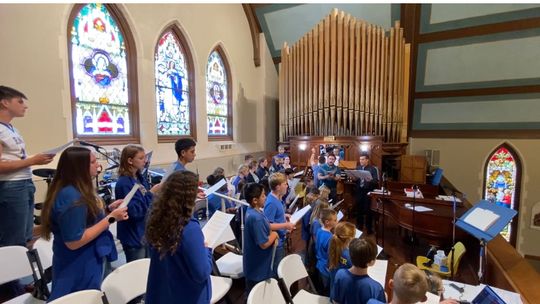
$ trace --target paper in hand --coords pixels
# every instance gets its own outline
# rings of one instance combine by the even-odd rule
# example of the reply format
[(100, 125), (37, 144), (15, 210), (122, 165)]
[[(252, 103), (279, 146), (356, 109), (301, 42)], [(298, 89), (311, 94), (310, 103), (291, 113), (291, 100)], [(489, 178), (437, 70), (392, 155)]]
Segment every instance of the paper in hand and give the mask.
[(42, 154), (50, 155), (54, 155), (62, 151), (66, 148), (70, 146), (74, 143), (74, 140), (72, 140), (67, 143), (63, 145), (56, 147), (46, 151), (42, 152)]
[(221, 240), (228, 227), (230, 229), (229, 222), (234, 218), (235, 214), (229, 214), (222, 212), (218, 210), (214, 214), (202, 229), (205, 241), (209, 247), (213, 249), (222, 243)]
[(341, 220), (344, 216), (345, 215), (341, 212), (343, 211), (339, 211), (337, 215), (337, 221), (340, 222)]
[(122, 208), (127, 207), (133, 197), (139, 188), (140, 186), (139, 184), (135, 184), (130, 191), (125, 197), (123, 201), (118, 207), (118, 208)]
[(291, 215), (290, 220), (291, 223), (295, 224), (311, 209), (311, 205), (307, 205), (293, 214)]
[(224, 178), (209, 188), (205, 190), (204, 191), (205, 195), (208, 196), (212, 194), (218, 190), (224, 185), (227, 183), (226, 179)]

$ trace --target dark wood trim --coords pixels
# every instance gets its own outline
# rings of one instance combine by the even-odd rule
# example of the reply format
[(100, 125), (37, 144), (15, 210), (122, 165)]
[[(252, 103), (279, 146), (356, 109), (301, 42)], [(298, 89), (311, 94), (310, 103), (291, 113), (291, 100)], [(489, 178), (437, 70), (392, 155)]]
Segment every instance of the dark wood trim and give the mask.
[[(158, 135), (158, 143), (169, 143), (174, 142), (180, 138), (192, 138), (196, 141), (197, 140), (196, 121), (196, 98), (195, 75), (194, 71), (195, 67), (192, 54), (186, 39), (181, 31), (175, 23), (172, 23), (165, 28), (158, 37), (158, 40), (155, 44), (154, 53), (156, 55), (159, 41), (166, 32), (171, 32), (179, 44), (180, 49), (186, 59), (186, 66), (188, 73), (189, 99), (189, 116), (190, 114), (189, 122), (191, 134), (187, 135), (163, 136)], [(154, 63), (154, 76), (155, 74), (155, 61)], [(157, 125), (157, 114), (156, 116), (156, 127)]]
[(72, 9), (68, 20), (67, 29), (68, 36), (67, 39), (69, 72), (70, 80), (70, 90), (72, 114), (72, 124), (73, 136), (82, 140), (104, 145), (114, 145), (132, 143), (140, 143), (139, 115), (138, 98), (137, 65), (137, 55), (133, 35), (129, 27), (126, 19), (117, 5), (113, 4), (103, 4), (116, 22), (124, 38), (126, 50), (126, 59), (128, 74), (128, 107), (131, 130), (131, 135), (81, 135), (77, 133), (76, 122), (76, 100), (74, 92), (74, 88), (73, 67), (71, 59), (72, 55), (71, 42), (71, 33), (74, 20), (77, 16), (82, 8), (88, 4), (75, 4)]
[(525, 19), (505, 22), (475, 26), (458, 29), (437, 32), (422, 34), (419, 35), (418, 39), (418, 43), (424, 43), (452, 39), (456, 39), (474, 36), (493, 34), (497, 33), (530, 29), (540, 27), (540, 18), (531, 18), (529, 19)]
[(473, 89), (453, 90), (440, 91), (424, 92), (416, 92), (413, 99), (432, 98), (457, 97), (470, 96), (500, 95), (511, 94), (538, 93), (540, 93), (540, 85), (529, 85), (525, 86), (500, 87), (490, 88)]
[(261, 63), (260, 46), (260, 39), (261, 27), (256, 17), (255, 11), (251, 4), (242, 4), (249, 26), (252, 40), (253, 48), (253, 54), (254, 66), (259, 67)]
[(280, 64), (281, 62), (281, 56), (277, 56), (279, 57), (273, 57), (272, 59), (274, 64)]
[(540, 256), (533, 255), (529, 255), (525, 254), (524, 257), (526, 259), (534, 260), (539, 261), (540, 261)]
[(493, 138), (516, 139), (536, 139), (540, 138), (540, 130), (412, 130), (410, 136), (414, 138)]
[(408, 120), (407, 137), (411, 136), (412, 126), (414, 111), (414, 101), (416, 82), (416, 77), (418, 54), (418, 46), (417, 37), (419, 36), (421, 11), (421, 4), (401, 4), (401, 18), (402, 22), (401, 25), (404, 29), (404, 33), (405, 41), (411, 45), (410, 55), (411, 53), (411, 60), (409, 70), (409, 90), (408, 94), (409, 98), (408, 105)]
[[(227, 112), (228, 135), (225, 136), (221, 135), (208, 135), (208, 131), (207, 133), (208, 141), (233, 141), (234, 137), (233, 136), (233, 97), (232, 99), (233, 94), (232, 79), (230, 66), (227, 58), (223, 50), (221, 45), (217, 45), (211, 53), (217, 52), (220, 56), (224, 65), (227, 78)], [(209, 90), (208, 89), (205, 85), (205, 90)], [(207, 101), (205, 97), (205, 105)], [(206, 69), (205, 71), (205, 77), (206, 75)]]
[[(520, 206), (521, 178), (522, 178), (522, 162), (519, 155), (513, 147), (507, 142), (503, 142), (503, 143), (499, 145), (489, 153), (484, 165), (483, 183), (482, 192), (482, 196), (483, 198), (486, 187), (486, 176), (485, 176), (489, 162), (494, 153), (503, 148), (507, 149), (512, 155), (514, 159), (516, 167), (516, 176), (514, 188), (514, 209), (519, 213), (514, 219), (511, 224), (511, 228), (510, 243), (515, 249), (516, 245), (517, 235), (519, 216)], [(485, 197), (482, 199), (486, 199)]]

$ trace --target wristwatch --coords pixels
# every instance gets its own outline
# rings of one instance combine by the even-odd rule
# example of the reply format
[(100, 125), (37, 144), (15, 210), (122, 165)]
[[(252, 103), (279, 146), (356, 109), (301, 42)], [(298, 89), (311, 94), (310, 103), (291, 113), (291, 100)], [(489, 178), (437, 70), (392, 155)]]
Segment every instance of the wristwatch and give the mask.
[(116, 222), (116, 218), (112, 216), (111, 215), (108, 219), (108, 223), (111, 224), (115, 223)]

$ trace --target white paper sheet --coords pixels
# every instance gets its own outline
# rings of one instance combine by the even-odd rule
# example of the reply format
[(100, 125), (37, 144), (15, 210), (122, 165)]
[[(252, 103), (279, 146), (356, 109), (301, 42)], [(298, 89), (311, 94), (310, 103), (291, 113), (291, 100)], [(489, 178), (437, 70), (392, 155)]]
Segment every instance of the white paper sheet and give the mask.
[(41, 154), (54, 155), (62, 151), (73, 144), (75, 141), (76, 140), (72, 140), (67, 143), (63, 145), (47, 150), (43, 152)]
[(206, 242), (209, 247), (213, 249), (223, 243), (219, 242), (223, 239), (223, 235), (227, 232), (226, 231), (228, 227), (230, 230), (229, 222), (234, 218), (234, 214), (230, 214), (224, 213), (218, 210), (213, 215), (202, 229), (203, 234)]
[(464, 219), (464, 223), (465, 222), (483, 231), (487, 230), (501, 217), (490, 210), (481, 208), (476, 208), (468, 214)]
[(345, 172), (351, 179), (355, 180), (360, 179), (368, 182), (372, 180), (372, 176), (370, 172), (366, 170), (345, 170)]
[(291, 215), (290, 220), (291, 223), (295, 224), (312, 208), (310, 207), (312, 206), (308, 205), (304, 207)]
[(330, 208), (335, 210), (344, 200), (343, 198), (342, 200), (341, 200), (335, 204), (333, 206), (332, 203)]
[(368, 275), (373, 279), (381, 284), (384, 289), (386, 281), (386, 276), (388, 264), (388, 260), (375, 260), (375, 264), (373, 266), (369, 267), (368, 268)]
[(303, 175), (304, 174), (304, 170), (303, 170), (301, 171), (300, 171), (296, 173), (295, 173), (293, 177), (298, 177)]
[(118, 208), (122, 208), (127, 207), (131, 200), (135, 194), (139, 189), (140, 185), (139, 184), (135, 184), (130, 191), (125, 197), (123, 200), (123, 201), (119, 206)]
[(344, 216), (345, 215), (341, 212), (343, 211), (339, 211), (337, 214), (337, 220), (338, 222), (341, 221), (341, 220)]
[(355, 236), (355, 238), (360, 238), (362, 236), (363, 232), (358, 229), (356, 229)]
[(212, 194), (218, 190), (224, 185), (226, 184), (226, 179), (224, 178), (220, 180), (220, 181), (209, 188), (205, 190), (204, 189), (204, 193), (207, 197), (208, 196)]
[[(418, 212), (426, 212), (433, 211), (433, 209), (424, 206), (418, 205), (417, 204), (414, 208), (415, 211)], [(408, 203), (404, 206), (408, 209), (413, 210), (413, 206), (410, 204)]]
[(427, 304), (438, 304), (440, 302), (440, 298), (439, 296), (434, 294), (430, 292), (427, 292), (426, 294), (427, 300), (423, 302), (418, 302), (416, 303)]

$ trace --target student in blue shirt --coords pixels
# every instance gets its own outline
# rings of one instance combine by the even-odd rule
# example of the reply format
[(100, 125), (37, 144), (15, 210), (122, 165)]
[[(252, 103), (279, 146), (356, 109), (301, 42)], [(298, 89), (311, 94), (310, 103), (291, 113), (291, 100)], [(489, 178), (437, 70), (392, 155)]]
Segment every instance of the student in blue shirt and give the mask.
[(268, 166), (268, 161), (266, 157), (260, 157), (258, 160), (258, 165), (256, 173), (260, 180), (264, 179), (262, 178), (269, 175)]
[(194, 173), (187, 171), (179, 171), (170, 175), (158, 193), (149, 214), (146, 230), (146, 238), (149, 244), (151, 262), (149, 270), (145, 303), (151, 304), (184, 303), (209, 303), (211, 298), (211, 286), (210, 275), (212, 271), (212, 250), (206, 247), (204, 237), (199, 222), (192, 216), (198, 189), (198, 179)]
[[(329, 250), (328, 268), (330, 273), (330, 286), (334, 286), (335, 275), (339, 269), (347, 269), (353, 266), (352, 264), (349, 252), (349, 244), (355, 237), (356, 230), (354, 224), (347, 222), (339, 222), (334, 229), (334, 233), (330, 241)], [(331, 287), (330, 292), (331, 299), (333, 295), (333, 290)]]
[(269, 178), (269, 186), (271, 191), (266, 199), (264, 209), (264, 213), (270, 223), (270, 228), (278, 233), (279, 237), (279, 242), (276, 251), (273, 268), (274, 276), (277, 277), (277, 267), (282, 258), (285, 256), (285, 248), (284, 248), (286, 233), (293, 230), (296, 226), (287, 219), (291, 216), (285, 213), (285, 207), (282, 201), (282, 197), (286, 192), (288, 187), (287, 180), (284, 174), (280, 173), (273, 173)]
[(264, 206), (266, 198), (263, 187), (256, 183), (248, 183), (244, 189), (244, 196), (246, 200), (250, 205), (245, 216), (244, 245), (243, 266), (246, 283), (246, 292), (249, 293), (253, 286), (262, 281), (272, 277), (271, 261), (272, 257), (273, 246), (278, 240), (278, 235), (276, 231), (271, 231), (269, 222), (262, 210)]
[(336, 211), (327, 207), (326, 209), (321, 210), (320, 219), (322, 224), (322, 228), (317, 231), (315, 245), (315, 249), (317, 260), (316, 267), (318, 271), (320, 280), (322, 284), (322, 288), (321, 294), (327, 296), (328, 296), (329, 292), (329, 280), (330, 274), (327, 267), (328, 261), (329, 244), (332, 236), (332, 231), (337, 223)]
[(41, 236), (46, 239), (50, 239), (51, 232), (54, 236), (53, 246), (52, 285), (51, 295), (48, 302), (73, 292), (88, 289), (100, 289), (102, 279), (104, 257), (111, 261), (117, 259), (117, 253), (112, 235), (108, 229), (110, 224), (116, 221), (122, 221), (128, 218), (127, 208), (117, 208), (123, 200), (118, 200), (109, 205), (111, 213), (105, 217), (103, 201), (97, 196), (91, 179), (97, 175), (98, 164), (95, 156), (89, 149), (82, 147), (69, 147), (61, 154), (56, 173), (48, 190), (42, 212)]
[(249, 167), (246, 165), (243, 164), (238, 167), (237, 174), (234, 178), (232, 182), (232, 184), (235, 188), (235, 194), (237, 194), (241, 193), (241, 190), (239, 188), (239, 184), (242, 182), (246, 183), (246, 178), (249, 173)]
[(195, 150), (196, 143), (193, 139), (189, 138), (182, 138), (177, 140), (175, 144), (175, 151), (178, 158), (176, 162), (172, 164), (173, 168), (173, 171), (183, 171), (188, 170), (184, 167), (189, 163), (194, 161), (196, 155)]
[[(209, 216), (210, 217), (218, 210), (228, 213), (236, 213), (236, 209), (235, 204), (231, 201), (214, 194), (212, 194), (207, 197), (208, 200)], [(212, 174), (207, 177), (207, 182), (209, 186), (213, 186), (220, 181), (225, 178), (223, 175), (216, 175), (218, 176)], [(227, 184), (225, 184), (219, 189), (215, 192), (225, 195), (228, 193)]]
[(333, 296), (331, 299), (335, 303), (346, 304), (350, 304), (354, 303), (363, 304), (367, 303), (372, 298), (385, 303), (386, 299), (383, 286), (368, 275), (368, 267), (374, 265), (377, 252), (376, 246), (374, 242), (368, 239), (353, 239), (349, 246), (349, 252), (353, 266), (348, 269), (340, 269), (336, 274), (333, 289)]
[[(407, 303), (415, 304), (413, 303), (425, 302), (427, 299), (426, 294), (429, 290), (428, 283), (425, 273), (414, 265), (409, 263), (405, 263), (398, 268), (394, 273), (393, 278), (389, 280), (389, 286), (393, 293), (392, 300), (390, 303), (396, 304)], [(369, 300), (367, 304), (377, 304), (386, 303), (386, 301), (374, 298)], [(458, 301), (451, 299), (440, 301), (441, 304), (457, 304)]]
[(144, 167), (146, 162), (145, 153), (144, 149), (140, 146), (134, 145), (127, 145), (122, 151), (120, 159), (119, 176), (115, 189), (115, 197), (122, 200), (130, 192), (134, 185), (138, 185), (139, 189), (135, 194), (128, 205), (128, 211), (129, 219), (125, 221), (118, 223), (117, 232), (117, 236), (121, 243), (126, 257), (126, 262), (148, 257), (146, 247), (143, 240), (145, 225), (145, 217), (152, 203), (153, 195), (159, 188), (161, 184), (155, 185), (151, 190), (146, 179), (142, 176), (141, 171)]

